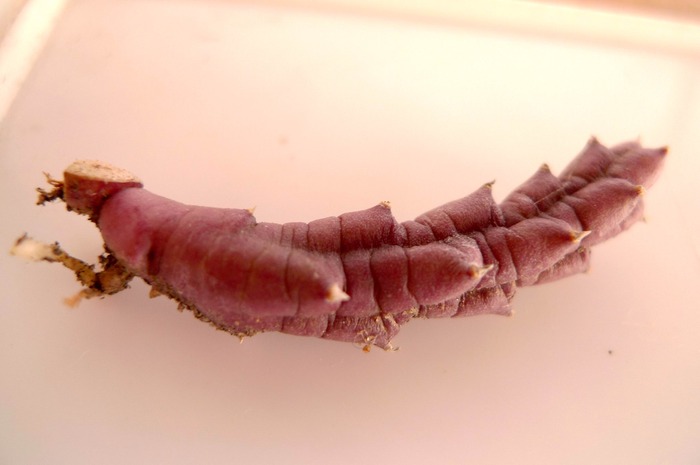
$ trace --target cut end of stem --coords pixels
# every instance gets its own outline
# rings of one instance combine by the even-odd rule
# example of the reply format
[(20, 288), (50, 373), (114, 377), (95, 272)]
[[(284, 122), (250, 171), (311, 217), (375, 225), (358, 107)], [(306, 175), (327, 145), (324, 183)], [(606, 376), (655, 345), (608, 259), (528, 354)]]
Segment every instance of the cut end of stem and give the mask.
[(141, 181), (133, 174), (126, 170), (104, 162), (93, 160), (78, 160), (67, 167), (65, 171), (66, 175), (73, 175), (83, 179), (99, 181), (107, 183), (141, 183)]
[(64, 176), (61, 195), (69, 210), (82, 214), (88, 215), (93, 221), (97, 221), (101, 207), (108, 198), (126, 189), (143, 187), (141, 181), (135, 176), (126, 170), (107, 163), (91, 160), (82, 160), (72, 163), (64, 172)]

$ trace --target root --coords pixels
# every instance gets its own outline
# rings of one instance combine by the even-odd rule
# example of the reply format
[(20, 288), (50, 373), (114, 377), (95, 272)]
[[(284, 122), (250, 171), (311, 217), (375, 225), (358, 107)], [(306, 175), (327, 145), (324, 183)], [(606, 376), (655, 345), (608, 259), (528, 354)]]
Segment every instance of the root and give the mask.
[(363, 329), (357, 333), (356, 338), (354, 342), (354, 346), (366, 353), (370, 352), (373, 346), (377, 346), (387, 352), (395, 352), (399, 350), (399, 347), (393, 346), (391, 342), (387, 342), (383, 344), (377, 344), (378, 335), (372, 334), (366, 330)]
[(41, 188), (36, 189), (39, 194), (37, 202), (37, 205), (43, 205), (48, 202), (51, 202), (57, 199), (63, 200), (64, 196), (64, 183), (61, 181), (52, 178), (48, 173), (44, 172), (47, 181), (53, 188), (52, 190), (48, 191)]
[(361, 330), (357, 335), (356, 342), (355, 340), (354, 345), (366, 353), (369, 353), (376, 340), (377, 336), (375, 335), (371, 335), (365, 330)]
[(77, 279), (85, 287), (78, 294), (64, 300), (66, 304), (72, 307), (77, 306), (82, 299), (114, 294), (127, 288), (129, 281), (133, 278), (133, 274), (126, 269), (111, 253), (107, 252), (99, 257), (99, 263), (102, 269), (96, 272), (94, 266), (72, 256), (64, 251), (57, 242), (53, 244), (46, 244), (35, 240), (25, 234), (17, 240), (10, 253), (34, 261), (58, 262), (75, 273)]

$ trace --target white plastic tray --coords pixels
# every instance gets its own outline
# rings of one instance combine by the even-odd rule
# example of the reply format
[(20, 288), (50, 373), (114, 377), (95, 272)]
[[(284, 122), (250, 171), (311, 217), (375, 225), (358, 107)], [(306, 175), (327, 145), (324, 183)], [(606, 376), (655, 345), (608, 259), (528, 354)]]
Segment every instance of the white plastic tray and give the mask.
[(700, 310), (697, 289), (700, 278), (700, 196), (697, 192), (700, 103), (699, 26), (524, 3), (497, 11), (484, 6), (440, 11), (323, 7), (184, 1), (70, 1), (0, 128), (0, 204), (3, 214), (0, 242), (7, 249), (25, 231), (44, 241), (58, 240), (71, 253), (90, 260), (100, 252), (100, 235), (87, 221), (56, 206), (34, 207), (34, 188), (43, 184), (42, 170), (58, 175), (75, 158), (98, 158), (124, 167), (139, 175), (152, 191), (190, 203), (255, 208), (257, 218), (266, 221), (310, 220), (391, 200), (395, 215), (402, 221), (496, 179), (495, 196), (500, 200), (543, 162), (560, 171), (593, 134), (608, 145), (639, 137), (646, 145), (670, 145), (667, 169), (646, 198), (647, 222), (595, 250), (591, 273), (518, 293), (515, 316), (410, 322), (397, 338), (398, 352), (365, 354), (350, 345), (270, 333), (243, 342), (202, 324), (167, 299), (148, 299), (144, 284), (109, 299), (89, 301), (72, 310), (60, 303), (79, 289), (71, 274), (53, 264), (29, 264), (0, 253), (0, 461), (13, 464), (268, 463), (690, 464), (700, 462)]

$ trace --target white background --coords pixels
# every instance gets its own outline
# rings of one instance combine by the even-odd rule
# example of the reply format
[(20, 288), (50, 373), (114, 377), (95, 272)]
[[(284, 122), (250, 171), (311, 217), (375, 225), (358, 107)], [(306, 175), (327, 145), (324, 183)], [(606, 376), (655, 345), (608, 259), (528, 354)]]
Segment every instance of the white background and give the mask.
[[(89, 222), (55, 205), (36, 208), (34, 188), (43, 184), (42, 170), (58, 175), (75, 158), (97, 158), (126, 168), (140, 176), (150, 190), (187, 203), (254, 208), (260, 221), (308, 220), (365, 208), (389, 199), (398, 220), (406, 220), (494, 179), (498, 201), (546, 161), (556, 173), (595, 135), (608, 145), (639, 137), (645, 145), (671, 147), (665, 173), (646, 197), (647, 221), (594, 251), (591, 273), (544, 286), (521, 290), (514, 300), (515, 316), (412, 321), (395, 340), (401, 351), (363, 353), (351, 345), (271, 333), (239, 341), (196, 320), (165, 298), (150, 300), (142, 282), (118, 295), (68, 309), (61, 301), (79, 290), (71, 274), (57, 265), (28, 263), (0, 253), (0, 462), (9, 464), (266, 463), (700, 464), (700, 305), (697, 298), (700, 275), (700, 199), (696, 187), (700, 166), (700, 50), (691, 48), (681, 32), (653, 47), (643, 38), (664, 24), (610, 16), (616, 34), (585, 36), (587, 20), (596, 31), (596, 16), (582, 12), (570, 27), (559, 21), (558, 32), (511, 27), (507, 21), (446, 20), (328, 8), (317, 10), (221, 1), (197, 2), (181, 1), (71, 1), (0, 129), (0, 207), (3, 213), (0, 244), (7, 249), (25, 231), (44, 242), (57, 240), (71, 253), (91, 261), (101, 250), (99, 234)], [(537, 9), (556, 24), (560, 8)]]

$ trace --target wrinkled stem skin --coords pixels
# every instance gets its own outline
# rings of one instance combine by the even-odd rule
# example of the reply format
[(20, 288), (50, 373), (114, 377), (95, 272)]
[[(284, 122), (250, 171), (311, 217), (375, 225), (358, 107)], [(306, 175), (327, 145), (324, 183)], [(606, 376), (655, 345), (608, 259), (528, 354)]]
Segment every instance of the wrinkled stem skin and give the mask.
[[(150, 283), (155, 290), (173, 298), (216, 327), (240, 336), (271, 330), (389, 348), (401, 325), (415, 317), (454, 317), (489, 313), (508, 315), (516, 288), (554, 280), (587, 270), (590, 257), (590, 247), (627, 229), (643, 215), (641, 194), (655, 182), (667, 149), (644, 149), (635, 141), (608, 149), (592, 138), (578, 157), (556, 178), (545, 165), (497, 206), (488, 183), (466, 197), (431, 210), (412, 221), (397, 223), (387, 204), (307, 223), (276, 224), (257, 222), (250, 211), (189, 206), (149, 193), (138, 181), (123, 179), (103, 186), (99, 198), (81, 192), (81, 178), (70, 175), (72, 194), (64, 198), (69, 208), (90, 215), (102, 233), (107, 249), (128, 271)], [(83, 184), (94, 191), (95, 178)]]

